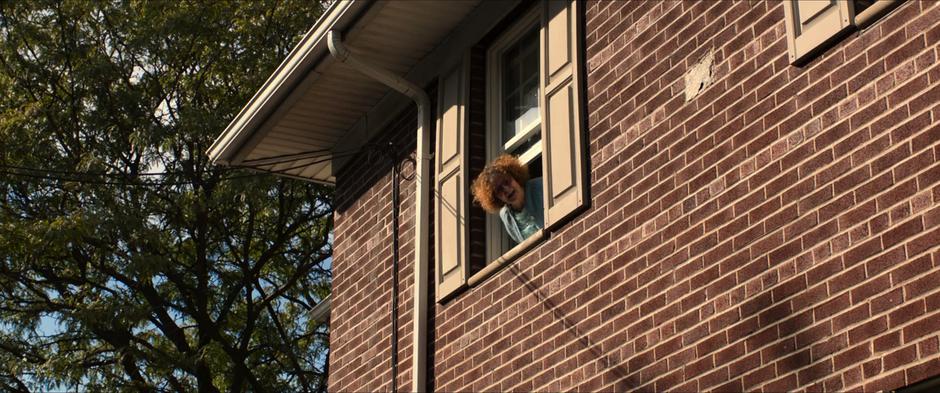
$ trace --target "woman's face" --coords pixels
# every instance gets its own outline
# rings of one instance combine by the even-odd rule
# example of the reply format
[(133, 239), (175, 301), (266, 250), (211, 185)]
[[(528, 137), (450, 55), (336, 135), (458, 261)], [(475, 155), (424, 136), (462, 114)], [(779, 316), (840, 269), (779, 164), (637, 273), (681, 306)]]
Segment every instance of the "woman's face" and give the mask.
[(502, 202), (510, 206), (516, 210), (521, 210), (524, 206), (524, 188), (513, 178), (506, 175), (499, 174), (494, 179), (493, 184), (495, 197)]

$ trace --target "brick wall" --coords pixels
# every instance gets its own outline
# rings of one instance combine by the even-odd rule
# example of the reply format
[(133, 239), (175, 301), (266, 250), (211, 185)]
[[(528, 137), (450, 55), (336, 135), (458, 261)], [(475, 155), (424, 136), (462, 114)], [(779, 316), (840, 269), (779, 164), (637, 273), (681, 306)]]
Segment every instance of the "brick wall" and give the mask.
[[(802, 68), (788, 65), (782, 3), (774, 1), (659, 1), (586, 3), (587, 75), (592, 206), (510, 266), (446, 303), (433, 305), (432, 384), (436, 391), (679, 390), (830, 391), (894, 389), (924, 379), (940, 371), (940, 289), (940, 127), (939, 2), (910, 1), (866, 30), (851, 35)], [(363, 161), (338, 176), (330, 390), (382, 390), (388, 388), (389, 197), (390, 175)], [(413, 182), (403, 182), (400, 350), (400, 386), (410, 386), (410, 293), (412, 252)], [(685, 71), (710, 52), (714, 53), (714, 82), (688, 103), (683, 95)], [(413, 115), (405, 114), (395, 130), (413, 150)]]

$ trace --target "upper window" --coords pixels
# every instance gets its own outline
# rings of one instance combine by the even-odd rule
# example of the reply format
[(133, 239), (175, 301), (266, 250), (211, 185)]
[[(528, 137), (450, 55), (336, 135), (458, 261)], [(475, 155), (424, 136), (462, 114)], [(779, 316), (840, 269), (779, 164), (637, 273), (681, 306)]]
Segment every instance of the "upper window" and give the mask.
[[(544, 234), (559, 228), (585, 206), (587, 193), (584, 132), (583, 83), (583, 5), (577, 0), (542, 0), (495, 35), (495, 40), (485, 46), (485, 67), (471, 67), (471, 58), (478, 58), (468, 53), (461, 63), (442, 70), (438, 82), (438, 106), (434, 163), (434, 248), (436, 292), (438, 302), (453, 295), (461, 288), (480, 280), (542, 238)], [(523, 187), (532, 187), (539, 192), (525, 192), (526, 196), (539, 195), (538, 201), (526, 201), (526, 208), (537, 205), (536, 211), (541, 213), (543, 224), (539, 230), (532, 231), (531, 221), (517, 209), (509, 216), (498, 204), (493, 205), (501, 214), (486, 214), (486, 220), (470, 214), (471, 161), (478, 168), (503, 154), (516, 156), (529, 173), (530, 181)], [(479, 80), (485, 81), (485, 103), (480, 109), (486, 113), (469, 115), (470, 93), (480, 86)], [(471, 270), (471, 253), (479, 253), (484, 261)], [(512, 201), (517, 192), (504, 190), (500, 198)], [(509, 183), (498, 179), (492, 182), (493, 190)], [(472, 130), (470, 118), (485, 115), (485, 121), (474, 121)], [(481, 139), (485, 145), (479, 152), (475, 149)], [(509, 239), (509, 229), (518, 229), (512, 235), (516, 240)], [(471, 74), (471, 68), (487, 75)], [(502, 206), (516, 206), (513, 201)], [(515, 220), (515, 227), (506, 223)]]
[(541, 120), (539, 110), (539, 90), (538, 86), (539, 74), (539, 54), (538, 27), (534, 25), (506, 50), (501, 52), (497, 61), (498, 69), (494, 71), (499, 81), (490, 81), (489, 85), (499, 89), (498, 97), (499, 121), (500, 126), (493, 131), (501, 134), (502, 149), (506, 152), (520, 157), (524, 163), (529, 163), (541, 154)]
[(791, 64), (802, 64), (810, 60), (814, 55), (827, 48), (853, 28), (862, 28), (899, 4), (902, 0), (787, 0), (784, 4), (787, 32), (789, 55)]
[[(486, 90), (488, 94), (486, 101), (486, 163), (504, 154), (516, 156), (527, 169), (530, 179), (540, 179), (542, 172), (542, 124), (540, 104), (540, 43), (539, 39), (541, 8), (535, 7), (502, 33), (486, 52)], [(484, 265), (494, 262), (519, 243), (507, 230), (502, 214), (487, 214), (484, 231), (485, 253)], [(526, 189), (526, 184), (520, 184), (521, 189)]]

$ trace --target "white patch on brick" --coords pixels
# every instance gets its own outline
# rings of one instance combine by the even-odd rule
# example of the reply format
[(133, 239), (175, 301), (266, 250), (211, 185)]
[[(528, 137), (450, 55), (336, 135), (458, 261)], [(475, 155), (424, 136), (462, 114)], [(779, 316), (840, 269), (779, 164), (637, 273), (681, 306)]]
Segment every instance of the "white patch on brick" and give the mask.
[(689, 69), (685, 76), (685, 97), (686, 101), (690, 101), (712, 83), (713, 79), (712, 69), (714, 58), (714, 52), (710, 52)]
[(725, 189), (725, 181), (724, 177), (720, 177), (709, 184), (709, 192), (711, 196), (716, 196)]
[[(787, 141), (787, 145), (789, 149), (793, 149), (800, 145), (803, 140), (803, 134), (801, 130), (798, 130), (793, 132), (788, 136)], [(806, 126), (809, 127), (809, 125)]]

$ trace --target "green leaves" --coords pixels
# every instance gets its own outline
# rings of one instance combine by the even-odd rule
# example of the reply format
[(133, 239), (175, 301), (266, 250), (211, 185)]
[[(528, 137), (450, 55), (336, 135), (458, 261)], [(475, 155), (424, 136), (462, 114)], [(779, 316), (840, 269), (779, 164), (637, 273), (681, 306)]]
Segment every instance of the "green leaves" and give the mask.
[(93, 391), (154, 390), (185, 391), (325, 391), (326, 328), (309, 322), (305, 312), (329, 292), (329, 234), (332, 227), (330, 191), (317, 185), (212, 167), (203, 152), (323, 10), (320, 4), (307, 1), (253, 2), (31, 2), (0, 3), (0, 197), (0, 390), (73, 387)]

